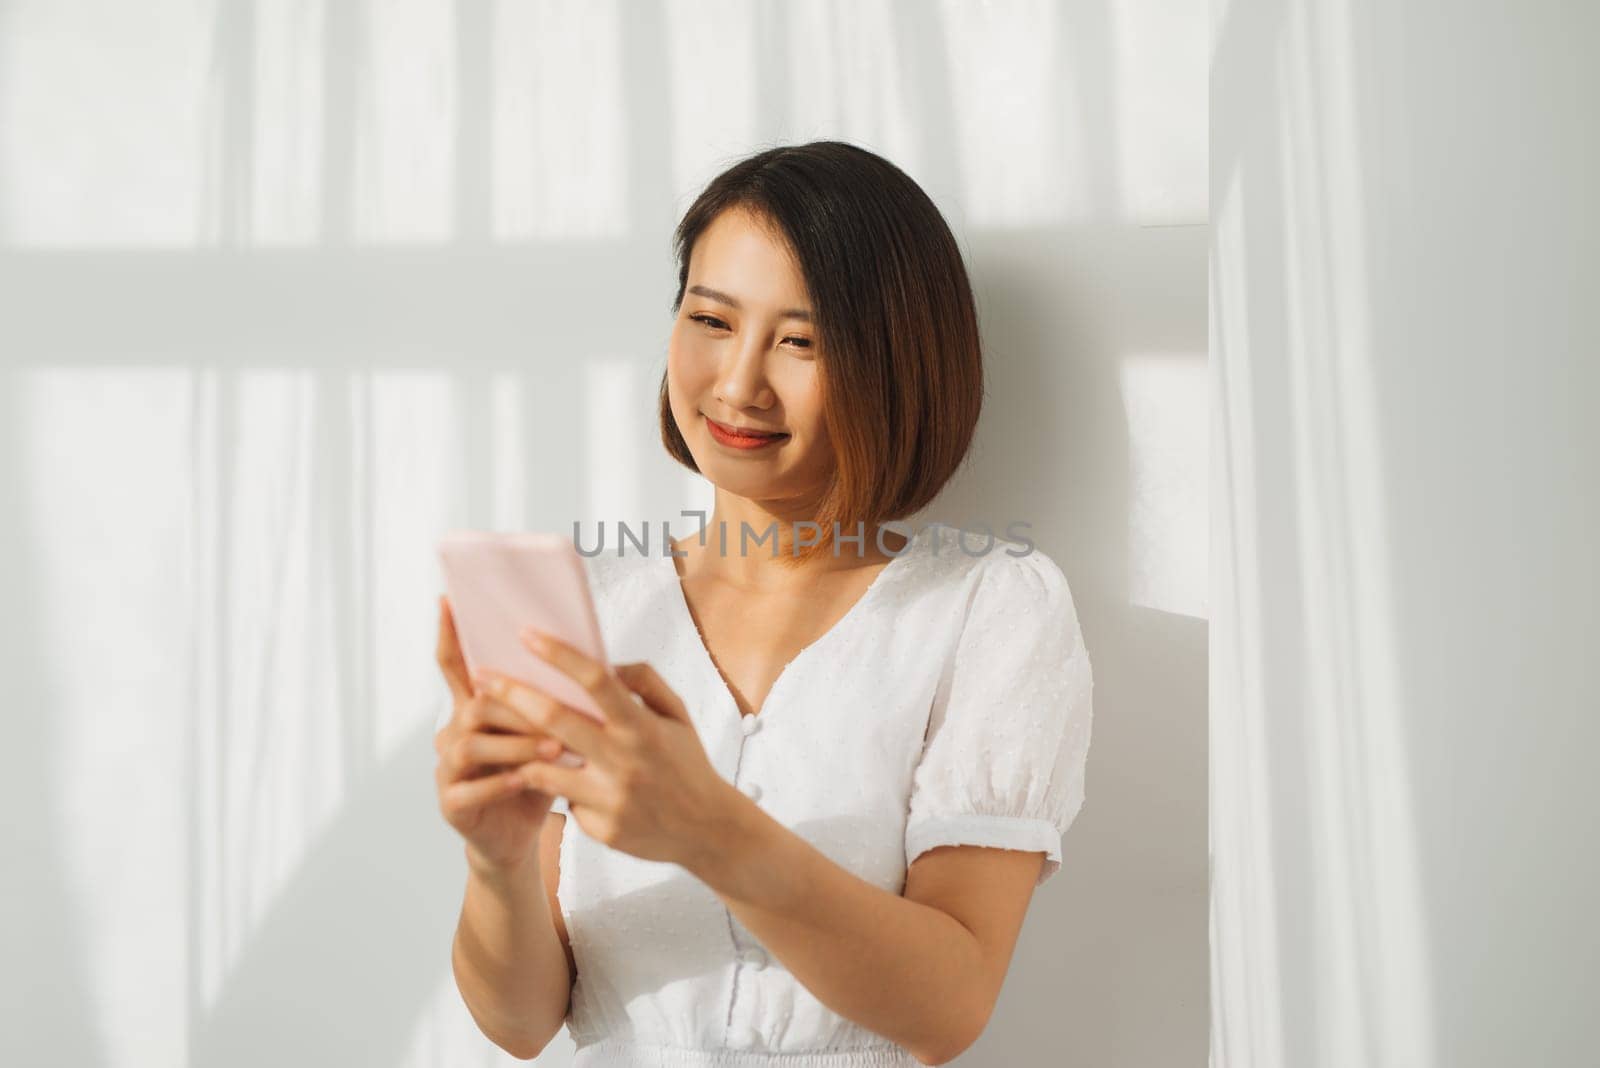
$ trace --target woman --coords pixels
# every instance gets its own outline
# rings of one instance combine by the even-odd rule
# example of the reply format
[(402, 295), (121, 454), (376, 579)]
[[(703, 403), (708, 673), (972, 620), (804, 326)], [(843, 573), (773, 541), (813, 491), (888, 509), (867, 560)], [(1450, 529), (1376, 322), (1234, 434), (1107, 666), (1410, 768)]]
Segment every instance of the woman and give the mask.
[[(667, 451), (716, 485), (710, 524), (658, 554), (600, 554), (587, 563), (613, 673), (556, 641), (525, 634), (530, 648), (585, 685), (608, 714), (604, 725), (499, 675), (464, 679), (448, 606), (441, 601), (440, 657), (457, 709), (438, 739), (441, 810), (466, 839), (470, 875), (453, 957), (462, 995), (484, 1032), (515, 1055), (534, 1057), (566, 1020), (582, 1065), (878, 1066), (945, 1063), (976, 1040), (992, 1013), (1032, 891), (1059, 869), (1061, 837), (1081, 806), (1093, 678), (1067, 581), (1048, 556), (1015, 542), (958, 541), (950, 527), (929, 524), (908, 537), (885, 525), (927, 506), (966, 455), (981, 404), (982, 372), (975, 307), (958, 247), (935, 206), (912, 180), (882, 157), (840, 142), (765, 150), (719, 175), (690, 208), (676, 232), (680, 276), (659, 415)], [(579, 768), (553, 762), (564, 748), (583, 758)]]

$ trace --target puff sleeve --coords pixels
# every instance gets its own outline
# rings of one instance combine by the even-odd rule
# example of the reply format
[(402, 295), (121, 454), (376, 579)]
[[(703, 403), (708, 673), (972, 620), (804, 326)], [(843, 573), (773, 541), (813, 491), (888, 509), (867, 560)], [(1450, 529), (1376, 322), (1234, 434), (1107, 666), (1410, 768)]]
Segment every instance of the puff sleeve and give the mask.
[(1061, 865), (1061, 839), (1082, 806), (1092, 713), (1092, 672), (1068, 582), (1056, 563), (1038, 549), (1017, 557), (999, 548), (984, 556), (954, 650), (937, 687), (922, 754), (914, 770), (905, 840), (907, 866), (928, 849), (946, 845), (975, 845), (1045, 853), (1038, 886), (1054, 875)]

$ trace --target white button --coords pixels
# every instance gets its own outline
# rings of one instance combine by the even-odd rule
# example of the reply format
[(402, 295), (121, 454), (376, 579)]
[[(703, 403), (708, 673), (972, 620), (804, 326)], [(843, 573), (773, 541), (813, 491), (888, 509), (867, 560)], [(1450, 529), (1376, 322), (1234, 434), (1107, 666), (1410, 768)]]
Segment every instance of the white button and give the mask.
[(747, 965), (758, 970), (764, 969), (769, 965), (770, 961), (768, 954), (759, 947), (751, 947), (743, 951), (742, 958)]
[(750, 782), (744, 784), (740, 787), (741, 791), (753, 801), (758, 801), (762, 794), (761, 788), (757, 783)]
[(730, 1042), (733, 1047), (739, 1049), (762, 1049), (765, 1043), (759, 1031), (752, 1026), (740, 1024), (733, 1027), (730, 1032)]
[(761, 725), (759, 715), (743, 715), (741, 722), (741, 728), (743, 735), (750, 736), (756, 733), (761, 729)]

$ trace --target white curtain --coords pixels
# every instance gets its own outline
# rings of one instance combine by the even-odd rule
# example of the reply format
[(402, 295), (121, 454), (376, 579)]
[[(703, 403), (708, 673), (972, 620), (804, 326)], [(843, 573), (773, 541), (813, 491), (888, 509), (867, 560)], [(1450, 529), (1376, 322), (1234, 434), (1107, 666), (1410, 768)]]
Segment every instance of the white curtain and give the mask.
[[(434, 807), (431, 735), (446, 695), (433, 661), (437, 534), (452, 527), (570, 529), (573, 521), (654, 519), (710, 504), (708, 486), (664, 457), (654, 418), (675, 276), (670, 229), (700, 186), (730, 160), (770, 144), (836, 136), (879, 150), (924, 183), (957, 230), (979, 289), (994, 382), (974, 473), (934, 515), (1021, 518), (1073, 578), (1113, 721), (1061, 892), (1040, 900), (997, 1019), (969, 1063), (1023, 1063), (1068, 1035), (1074, 1064), (1190, 1063), (1205, 1043), (1204, 610), (1204, 12), (1172, 0), (959, 3), (474, 0), (11, 0), (0, 7), (0, 558), (6, 579), (5, 904), (0, 1062), (83, 1066), (516, 1064), (481, 1037), (460, 1001), (448, 962), (464, 873), (458, 844)], [(1153, 768), (1171, 788), (1153, 801), (1136, 784)], [(1176, 666), (1164, 681), (1143, 672), (1152, 655)], [(565, 1035), (539, 1061), (565, 1064)]]
[(1600, 678), (1593, 668), (1600, 586), (1600, 423), (1600, 335), (1595, 264), (1600, 261), (1600, 151), (1592, 105), (1600, 92), (1591, 46), (1600, 34), (1600, 7), (1549, 0), (1423, 4), (1373, 0), (1230, 1), (1217, 5), (1211, 86), (1215, 246), (1212, 281), (1214, 602), (1211, 693), (1212, 1064), (1232, 1068), (1481, 1068), (1596, 1064), (1593, 1019), (1600, 868), (1593, 845)]

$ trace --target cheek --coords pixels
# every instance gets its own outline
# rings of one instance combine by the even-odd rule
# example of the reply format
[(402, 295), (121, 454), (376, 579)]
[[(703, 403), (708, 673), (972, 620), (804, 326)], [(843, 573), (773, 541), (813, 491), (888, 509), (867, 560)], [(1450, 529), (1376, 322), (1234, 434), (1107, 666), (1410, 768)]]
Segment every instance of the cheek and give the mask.
[(824, 437), (822, 393), (813, 362), (795, 362), (777, 376), (773, 384), (782, 402), (785, 423), (794, 431), (808, 441), (818, 441)]
[(717, 370), (716, 355), (707, 338), (697, 335), (691, 330), (679, 327), (670, 334), (668, 349), (668, 377), (674, 391), (690, 399), (697, 397), (714, 384)]

